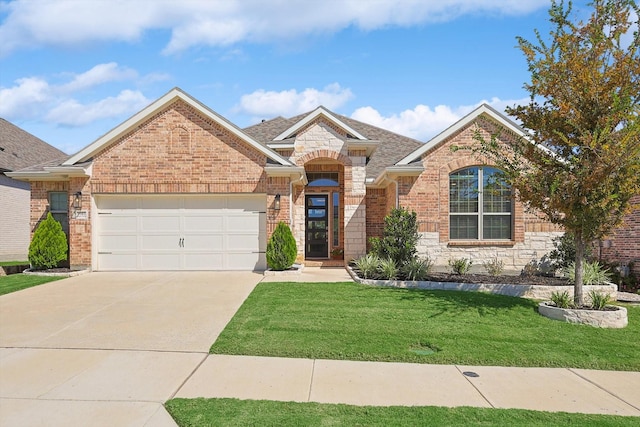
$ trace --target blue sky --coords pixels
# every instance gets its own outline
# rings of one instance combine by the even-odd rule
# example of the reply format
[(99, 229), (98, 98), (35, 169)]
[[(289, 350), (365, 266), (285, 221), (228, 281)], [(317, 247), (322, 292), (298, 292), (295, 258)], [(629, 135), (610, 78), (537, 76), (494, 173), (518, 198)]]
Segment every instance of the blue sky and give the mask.
[[(335, 112), (426, 141), (484, 101), (503, 112), (504, 106), (527, 102), (528, 95), (521, 86), (530, 79), (526, 63), (517, 46), (516, 35), (533, 41), (535, 28), (545, 35), (549, 32), (548, 14), (549, 0), (222, 0), (72, 0), (28, 1), (0, 1), (0, 116), (72, 155), (176, 86), (181, 88), (241, 128), (279, 115), (286, 117), (309, 111), (321, 104)], [(586, 17), (591, 13), (583, 1), (575, 1), (576, 14)]]

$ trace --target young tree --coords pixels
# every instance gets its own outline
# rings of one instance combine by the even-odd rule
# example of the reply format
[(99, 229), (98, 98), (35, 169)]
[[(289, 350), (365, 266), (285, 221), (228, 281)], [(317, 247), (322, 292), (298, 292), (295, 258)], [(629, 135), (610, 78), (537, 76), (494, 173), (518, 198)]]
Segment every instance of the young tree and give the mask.
[(537, 44), (518, 37), (519, 46), (526, 58), (532, 81), (524, 86), (531, 95), (529, 104), (506, 109), (507, 113), (519, 119), (523, 127), (531, 131), (531, 138), (523, 138), (508, 146), (500, 144), (496, 135), (487, 141), (476, 133), (480, 146), (477, 150), (492, 160), (504, 171), (504, 176), (526, 205), (544, 214), (552, 222), (561, 225), (574, 236), (576, 250), (574, 303), (582, 306), (583, 263), (586, 246), (592, 241), (602, 237), (620, 224), (622, 217), (630, 208), (630, 197), (640, 192), (640, 57), (640, 38), (638, 32), (638, 8), (633, 0), (594, 0), (592, 14), (587, 21), (571, 22), (571, 4), (553, 0), (549, 12), (552, 29), (548, 43), (536, 30)]

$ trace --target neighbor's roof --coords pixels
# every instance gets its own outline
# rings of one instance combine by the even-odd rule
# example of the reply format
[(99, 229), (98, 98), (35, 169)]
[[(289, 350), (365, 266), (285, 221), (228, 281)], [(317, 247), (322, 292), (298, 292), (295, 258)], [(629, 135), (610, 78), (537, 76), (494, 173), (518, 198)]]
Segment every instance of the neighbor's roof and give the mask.
[(367, 178), (376, 178), (386, 167), (394, 165), (400, 160), (423, 145), (420, 141), (349, 118), (332, 112), (323, 107), (291, 118), (277, 117), (243, 129), (248, 134), (263, 145), (271, 144), (275, 147), (279, 141), (275, 139), (289, 129), (294, 129), (298, 123), (304, 123), (307, 118), (313, 115), (317, 115), (317, 111), (321, 110), (327, 112), (329, 116), (341, 122), (336, 124), (343, 127), (347, 130), (352, 129), (368, 140), (377, 141), (377, 148), (371, 156), (367, 165)]
[(0, 171), (13, 171), (52, 161), (59, 163), (68, 155), (22, 129), (0, 117)]

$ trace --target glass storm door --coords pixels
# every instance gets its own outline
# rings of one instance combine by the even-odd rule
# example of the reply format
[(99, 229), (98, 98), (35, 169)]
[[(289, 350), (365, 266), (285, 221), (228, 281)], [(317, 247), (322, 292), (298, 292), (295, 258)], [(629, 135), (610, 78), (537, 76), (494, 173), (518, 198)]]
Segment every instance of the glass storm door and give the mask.
[(307, 195), (305, 199), (306, 235), (306, 249), (305, 253), (306, 257), (311, 257), (324, 258), (328, 257), (328, 222), (329, 216), (328, 195)]

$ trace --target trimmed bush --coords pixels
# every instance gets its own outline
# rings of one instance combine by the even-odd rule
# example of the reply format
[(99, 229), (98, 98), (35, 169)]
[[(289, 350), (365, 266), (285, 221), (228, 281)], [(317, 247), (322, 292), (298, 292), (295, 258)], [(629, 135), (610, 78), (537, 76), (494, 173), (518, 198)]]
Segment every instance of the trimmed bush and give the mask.
[(37, 270), (47, 269), (56, 267), (58, 263), (67, 259), (68, 247), (67, 239), (60, 223), (54, 219), (50, 212), (46, 218), (39, 224), (35, 231), (29, 247), (29, 261), (32, 267)]
[(288, 225), (283, 222), (279, 222), (276, 227), (267, 244), (266, 257), (268, 265), (272, 270), (281, 271), (289, 269), (295, 261), (297, 254), (297, 246), (293, 235)]

